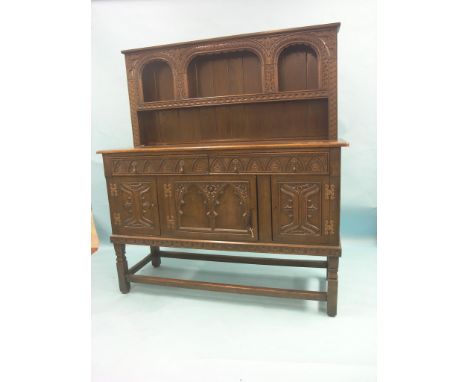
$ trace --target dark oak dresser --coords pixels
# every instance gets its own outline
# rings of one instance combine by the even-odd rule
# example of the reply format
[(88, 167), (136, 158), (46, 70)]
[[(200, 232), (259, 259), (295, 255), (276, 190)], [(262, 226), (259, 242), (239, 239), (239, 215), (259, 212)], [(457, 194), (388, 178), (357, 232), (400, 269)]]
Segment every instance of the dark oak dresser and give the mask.
[[(119, 285), (122, 294), (129, 292), (131, 282), (249, 294), (326, 301), (328, 315), (335, 316), (337, 309), (338, 262), (341, 254), (340, 237), (340, 150), (348, 144), (337, 139), (337, 35), (340, 23), (232, 36), (123, 51), (126, 63), (134, 148), (102, 151), (113, 232), (111, 239), (115, 247)], [(161, 258), (171, 258), (238, 263), (325, 268), (327, 277), (327, 291), (311, 291), (217, 283), (139, 275), (138, 271), (150, 262), (155, 267), (161, 266)], [(160, 251), (159, 247), (168, 247), (278, 254), (281, 258)], [(150, 246), (150, 254), (130, 268), (126, 262), (125, 248), (128, 244)], [(291, 259), (286, 255), (305, 255), (303, 260)]]

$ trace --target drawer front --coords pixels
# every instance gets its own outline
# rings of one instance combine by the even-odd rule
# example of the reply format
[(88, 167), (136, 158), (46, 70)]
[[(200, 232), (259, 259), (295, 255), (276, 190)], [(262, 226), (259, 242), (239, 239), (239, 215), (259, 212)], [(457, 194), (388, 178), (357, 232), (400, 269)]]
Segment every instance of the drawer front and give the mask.
[(331, 196), (329, 184), (329, 177), (325, 176), (272, 176), (271, 181), (272, 203), (272, 216), (273, 240), (278, 242), (308, 244), (324, 244), (329, 243), (331, 237), (334, 233), (336, 228), (333, 221), (329, 215), (330, 211), (329, 204)]
[(161, 208), (161, 228), (164, 235), (186, 238), (221, 240), (232, 240), (253, 241), (258, 240), (257, 217), (256, 184), (254, 176), (247, 176), (162, 176), (158, 178), (158, 195)]
[(209, 162), (209, 167), (210, 173), (256, 173), (260, 174), (265, 173), (302, 173), (322, 175), (323, 174), (328, 174), (329, 170), (329, 152), (302, 152), (300, 153), (283, 153), (279, 154), (267, 153), (235, 154), (230, 154), (210, 155)]
[(110, 158), (109, 163), (110, 176), (146, 175), (167, 174), (208, 174), (208, 156), (204, 155), (190, 156), (167, 156), (141, 156)]
[(118, 234), (128, 234), (159, 235), (160, 233), (156, 183), (154, 177), (117, 177), (108, 179), (108, 193), (113, 233)]

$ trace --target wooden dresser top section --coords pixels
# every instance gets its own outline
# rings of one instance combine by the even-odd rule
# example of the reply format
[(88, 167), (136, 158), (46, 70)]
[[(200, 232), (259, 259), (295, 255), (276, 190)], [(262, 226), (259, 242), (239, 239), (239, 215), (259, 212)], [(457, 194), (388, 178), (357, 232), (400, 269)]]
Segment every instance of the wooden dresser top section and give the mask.
[(337, 35), (340, 23), (329, 24), (238, 35), (134, 49), (124, 50), (126, 65), (134, 146), (156, 147), (171, 145), (191, 145), (199, 142), (220, 144), (240, 142), (330, 140), (337, 141)]

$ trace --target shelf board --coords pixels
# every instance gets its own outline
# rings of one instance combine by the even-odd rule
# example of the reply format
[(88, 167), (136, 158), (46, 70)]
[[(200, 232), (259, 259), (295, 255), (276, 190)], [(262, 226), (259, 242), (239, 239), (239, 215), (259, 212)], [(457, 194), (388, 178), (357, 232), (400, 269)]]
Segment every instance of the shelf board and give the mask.
[(241, 142), (193, 144), (166, 145), (154, 146), (145, 146), (126, 149), (103, 150), (97, 151), (98, 154), (135, 153), (146, 153), (169, 152), (174, 152), (188, 150), (198, 151), (230, 150), (275, 149), (301, 149), (318, 148), (341, 147), (345, 147), (349, 146), (348, 142), (341, 140), (306, 140), (304, 141), (270, 141), (264, 142), (260, 141), (254, 142)]
[(318, 89), (316, 90), (290, 91), (285, 92), (271, 93), (245, 94), (198, 98), (190, 98), (178, 100), (151, 102), (142, 103), (138, 105), (137, 110), (140, 111), (147, 111), (168, 109), (197, 107), (221, 105), (264, 102), (281, 101), (305, 100), (310, 99), (322, 99), (328, 97), (328, 91), (324, 89)]

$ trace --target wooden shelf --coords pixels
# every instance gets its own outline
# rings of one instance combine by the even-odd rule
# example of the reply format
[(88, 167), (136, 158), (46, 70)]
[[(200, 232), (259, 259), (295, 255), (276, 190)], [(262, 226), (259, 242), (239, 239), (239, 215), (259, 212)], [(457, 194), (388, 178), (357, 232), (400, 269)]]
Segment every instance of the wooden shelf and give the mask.
[(199, 107), (232, 104), (237, 104), (278, 101), (317, 99), (328, 98), (328, 91), (324, 89), (316, 89), (318, 90), (294, 91), (289, 91), (274, 93), (267, 93), (249, 94), (222, 96), (199, 98), (193, 98), (167, 101), (149, 102), (139, 104), (137, 108), (138, 111), (146, 111), (167, 109)]
[(169, 145), (159, 146), (153, 146), (139, 147), (128, 149), (123, 149), (105, 150), (97, 151), (98, 154), (133, 153), (151, 153), (177, 151), (188, 150), (230, 150), (228, 149), (237, 150), (268, 149), (297, 149), (343, 147), (349, 146), (348, 142), (341, 140), (319, 140), (315, 141), (309, 140), (307, 141), (280, 141), (258, 142), (254, 144), (250, 142), (220, 143), (206, 144)]

